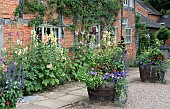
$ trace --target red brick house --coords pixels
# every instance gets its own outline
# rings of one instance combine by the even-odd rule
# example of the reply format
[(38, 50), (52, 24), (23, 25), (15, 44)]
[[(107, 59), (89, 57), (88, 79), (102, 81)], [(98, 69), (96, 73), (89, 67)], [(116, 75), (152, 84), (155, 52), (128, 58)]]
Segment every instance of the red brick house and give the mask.
[[(128, 56), (130, 59), (136, 56), (135, 32), (135, 15), (136, 13), (140, 15), (140, 22), (148, 25), (148, 27), (150, 30), (150, 32), (154, 32), (158, 30), (163, 25), (169, 28), (170, 28), (170, 17), (164, 16), (151, 6), (147, 4), (142, 0), (123, 0), (123, 7), (119, 12), (118, 16), (118, 20), (114, 23), (115, 28), (111, 32), (112, 35), (109, 41), (113, 44), (113, 39), (117, 39), (114, 41), (117, 45), (122, 35), (124, 37)], [(0, 55), (2, 55), (1, 47), (2, 49), (3, 47), (8, 48), (10, 45), (8, 39), (9, 41), (9, 36), (12, 36), (12, 38), (14, 45), (17, 41), (18, 36), (24, 43), (29, 43), (30, 38), (31, 34), (31, 30), (34, 28), (28, 26), (28, 21), (37, 15), (33, 14), (25, 14), (21, 17), (17, 23), (18, 24), (13, 24), (10, 19), (11, 18), (13, 17), (13, 13), (18, 5), (23, 0), (1, 0), (0, 3)], [(54, 26), (50, 25), (52, 26), (48, 26), (48, 31), (51, 29), (55, 30), (55, 35), (59, 37), (56, 38), (64, 38), (64, 42), (63, 46), (68, 48), (74, 46), (75, 42), (74, 32), (71, 31), (66, 28), (59, 26)], [(62, 16), (63, 20), (63, 24), (66, 26), (73, 23), (72, 19), (69, 18), (65, 16)], [(97, 43), (99, 45), (102, 34), (102, 29), (100, 25), (98, 25)], [(41, 32), (43, 37), (45, 29), (44, 25), (41, 25), (39, 31), (40, 32)], [(54, 13), (53, 17), (57, 17), (59, 13)], [(170, 42), (170, 40), (167, 40), (166, 43), (168, 46)], [(47, 19), (47, 16), (45, 16), (45, 19)]]
[[(23, 43), (29, 43), (31, 34), (31, 30), (34, 28), (28, 26), (28, 21), (36, 15), (31, 14), (23, 15), (16, 24), (12, 24), (10, 18), (12, 19), (14, 10), (22, 0), (1, 0), (0, 3), (0, 49), (2, 49), (3, 47), (8, 48), (10, 45), (8, 39), (9, 41), (10, 36), (12, 36), (10, 40), (14, 41), (13, 42), (13, 43), (17, 43), (17, 38), (21, 39)], [(135, 0), (123, 0), (123, 6), (122, 10), (119, 11), (118, 20), (114, 23), (115, 29), (110, 32), (114, 35), (111, 39), (116, 39), (114, 43), (118, 43), (122, 35), (124, 37), (128, 56), (130, 58), (132, 58), (136, 56), (136, 48), (134, 36), (135, 36)], [(66, 28), (57, 26), (51, 26), (53, 25), (49, 26), (47, 31), (52, 30), (50, 29), (55, 30), (55, 35), (59, 37), (56, 38), (64, 38), (64, 42), (63, 46), (68, 48), (73, 46), (75, 42), (75, 40), (74, 33)], [(69, 18), (65, 16), (62, 16), (63, 20), (63, 24), (66, 26), (73, 23), (72, 19)], [(102, 31), (100, 26), (98, 26), (98, 37), (98, 44), (100, 43), (101, 31)], [(44, 25), (41, 25), (39, 30), (42, 34), (42, 36), (43, 36), (45, 29)], [(59, 13), (54, 13), (53, 17), (57, 17)], [(2, 51), (0, 50), (0, 55), (2, 55)], [(47, 19), (47, 16), (45, 16), (45, 19)]]
[[(136, 14), (138, 14), (140, 17), (140, 23), (145, 24), (147, 25), (147, 29), (148, 28), (150, 33), (154, 33), (158, 30), (159, 30), (160, 27), (164, 26), (170, 29), (170, 16), (167, 15), (163, 15), (160, 13), (150, 5), (144, 2), (144, 0), (136, 0), (135, 4)], [(170, 39), (168, 40), (167, 40), (165, 44), (168, 45), (170, 45)]]

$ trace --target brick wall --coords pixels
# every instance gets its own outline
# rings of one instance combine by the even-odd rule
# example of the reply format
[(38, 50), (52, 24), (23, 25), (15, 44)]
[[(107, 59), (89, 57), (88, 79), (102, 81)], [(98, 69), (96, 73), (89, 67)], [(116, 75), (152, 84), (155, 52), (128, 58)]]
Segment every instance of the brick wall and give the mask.
[(18, 0), (0, 0), (0, 18), (10, 18), (13, 14), (14, 11), (18, 4)]
[(138, 4), (136, 2), (135, 4), (135, 8), (136, 10), (135, 11), (140, 13), (147, 17), (148, 17), (148, 13), (147, 10), (146, 10)]
[(15, 44), (13, 45), (17, 44), (17, 40), (21, 40), (24, 46), (26, 46), (30, 43), (30, 39), (32, 27), (28, 27), (27, 25), (23, 24), (14, 24), (16, 25), (12, 24), (14, 25), (8, 24), (4, 25), (3, 24), (4, 38), (4, 47), (7, 49), (11, 47), (11, 46), (10, 42), (11, 44), (11, 40), (13, 44), (11, 45)]
[[(132, 59), (136, 57), (136, 50), (135, 37), (134, 39), (135, 35), (135, 17), (134, 10), (130, 9), (128, 12), (128, 9), (124, 9), (123, 12), (123, 16), (124, 18), (128, 18), (128, 24), (127, 26), (123, 26), (122, 24), (122, 36), (126, 37), (125, 36), (125, 28), (127, 27), (132, 28), (132, 43), (128, 44), (126, 44), (127, 55), (128, 59)], [(114, 21), (114, 24), (117, 28), (118, 29), (117, 32), (116, 42), (117, 44), (120, 40), (121, 36), (121, 13), (119, 10), (118, 19), (115, 23)]]

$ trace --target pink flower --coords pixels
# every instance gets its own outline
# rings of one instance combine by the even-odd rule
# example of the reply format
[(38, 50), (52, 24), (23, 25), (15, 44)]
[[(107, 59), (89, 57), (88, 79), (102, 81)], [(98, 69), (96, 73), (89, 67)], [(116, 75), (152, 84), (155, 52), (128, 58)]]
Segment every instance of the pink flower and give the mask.
[(7, 69), (3, 69), (3, 72), (6, 73), (7, 71)]
[(1, 61), (4, 63), (6, 62), (6, 58), (4, 57), (0, 59), (2, 60)]
[(102, 66), (102, 69), (106, 68), (104, 67), (106, 66)]
[(87, 50), (83, 50), (83, 53), (87, 52), (85, 51)]
[(60, 43), (63, 43), (64, 41), (64, 39), (62, 38), (60, 38)]
[(12, 16), (11, 18), (10, 16), (10, 21), (14, 21), (14, 16)]
[(10, 102), (9, 101), (6, 101), (6, 104), (9, 108)]

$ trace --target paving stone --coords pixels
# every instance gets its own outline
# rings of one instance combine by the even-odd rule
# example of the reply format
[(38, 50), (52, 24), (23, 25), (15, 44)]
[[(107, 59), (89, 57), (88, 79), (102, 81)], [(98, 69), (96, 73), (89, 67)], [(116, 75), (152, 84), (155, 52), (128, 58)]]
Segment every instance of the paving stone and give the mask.
[(15, 109), (53, 109), (48, 107), (43, 106), (30, 103), (28, 104), (16, 106), (18, 107)]
[(39, 94), (42, 96), (49, 98), (56, 98), (67, 95), (68, 94), (66, 94), (62, 92), (55, 91), (51, 92), (46, 92)]
[(73, 86), (66, 89), (68, 90), (65, 90), (65, 88), (62, 88), (58, 90), (59, 92), (62, 91), (62, 93), (67, 93), (71, 91), (76, 90), (82, 89), (82, 87), (77, 86)]
[(36, 96), (24, 96), (24, 98), (20, 101), (21, 103), (28, 102), (26, 103), (31, 102), (38, 101), (46, 99), (48, 99), (42, 96), (37, 96), (39, 95)]
[(72, 95), (68, 95), (66, 96), (65, 96), (57, 98), (59, 100), (60, 100), (72, 103), (82, 100), (87, 98), (87, 95), (86, 97), (84, 96), (80, 96)]
[(69, 92), (68, 93), (68, 94), (80, 96), (88, 96), (88, 93), (86, 88), (84, 88), (82, 89)]
[(36, 102), (34, 102), (35, 105), (39, 105), (50, 108), (55, 109), (62, 107), (66, 105), (70, 104), (70, 102), (64, 101), (57, 99), (47, 99), (49, 100), (44, 100)]

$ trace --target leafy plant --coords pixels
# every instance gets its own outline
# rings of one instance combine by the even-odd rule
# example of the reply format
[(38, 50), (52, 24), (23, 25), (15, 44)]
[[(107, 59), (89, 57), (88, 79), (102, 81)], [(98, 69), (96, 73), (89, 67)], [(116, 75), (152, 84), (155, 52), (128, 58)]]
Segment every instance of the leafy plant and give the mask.
[[(39, 39), (37, 35), (35, 35), (35, 31), (31, 32), (34, 33), (31, 39), (32, 42), (31, 42), (30, 46), (29, 46), (25, 48), (16, 48), (14, 53), (14, 57), (17, 62), (17, 63), (21, 63), (23, 66), (23, 71), (27, 73), (27, 75), (25, 81), (25, 94), (31, 94), (32, 92), (41, 91), (47, 88), (58, 84), (62, 84), (68, 81), (70, 81), (70, 79), (67, 68), (66, 68), (70, 61), (67, 52), (67, 50), (63, 48), (57, 48), (56, 45), (56, 40), (54, 36), (52, 34), (44, 36), (43, 40)], [(22, 54), (18, 52), (20, 52), (21, 50)]]
[(3, 64), (4, 65), (0, 66), (0, 108), (4, 109), (15, 108), (16, 106), (17, 101), (20, 100), (23, 94), (22, 90), (24, 85), (24, 79), (26, 75), (25, 72), (23, 75), (21, 72), (21, 64), (20, 66), (17, 74), (16, 70), (17, 71), (16, 63), (12, 62), (13, 63), (8, 64), (8, 67), (4, 69), (4, 66), (5, 64), (3, 60)]
[(165, 76), (166, 72), (167, 64), (164, 58), (164, 56), (160, 49), (156, 48), (153, 49), (152, 49), (149, 51), (145, 52), (141, 55), (139, 57), (139, 65), (156, 65), (157, 70), (156, 71), (156, 76), (160, 79), (158, 80), (162, 83), (166, 83)]
[(165, 45), (165, 39), (166, 41), (169, 37), (170, 39), (170, 30), (167, 30), (169, 29), (165, 27), (161, 27), (156, 33), (156, 37), (160, 40), (164, 42)]

